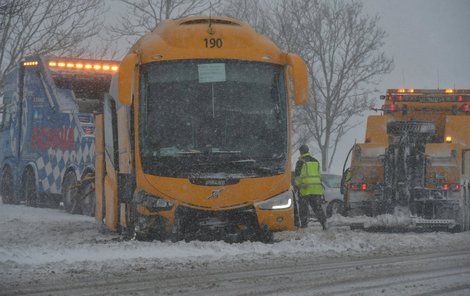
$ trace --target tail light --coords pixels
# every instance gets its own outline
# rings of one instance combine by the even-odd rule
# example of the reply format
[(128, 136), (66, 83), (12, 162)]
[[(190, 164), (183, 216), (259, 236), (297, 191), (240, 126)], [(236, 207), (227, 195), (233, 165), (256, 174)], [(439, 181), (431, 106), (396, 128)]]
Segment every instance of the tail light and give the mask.
[(444, 189), (445, 191), (449, 190), (449, 184), (445, 183), (444, 184), (443, 183), (441, 187), (443, 191)]
[(451, 184), (450, 188), (452, 189), (450, 190), (457, 192), (461, 190), (461, 185), (459, 184)]
[(470, 112), (470, 105), (466, 104), (464, 106), (463, 104), (460, 108), (461, 111), (466, 112)]
[(385, 112), (392, 112), (397, 110), (397, 106), (394, 104), (387, 104), (382, 106), (382, 110)]
[(365, 183), (355, 184), (356, 183), (351, 183), (349, 186), (350, 189), (354, 191), (367, 191), (368, 187), (369, 186)]

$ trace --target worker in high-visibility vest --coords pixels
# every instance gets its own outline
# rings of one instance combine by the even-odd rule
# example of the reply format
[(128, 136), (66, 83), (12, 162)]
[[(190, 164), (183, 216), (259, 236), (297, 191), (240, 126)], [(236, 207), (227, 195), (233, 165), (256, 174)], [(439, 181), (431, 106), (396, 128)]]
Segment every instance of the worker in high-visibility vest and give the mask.
[[(307, 145), (303, 145), (299, 148), (300, 156), (296, 164), (295, 173), (295, 185), (300, 198), (306, 200), (310, 205), (316, 216), (319, 220), (324, 230), (326, 229), (326, 217), (322, 208), (323, 196), (323, 188), (321, 180), (320, 167), (318, 160), (311, 156)], [(306, 225), (308, 217), (305, 217), (306, 210), (299, 209), (299, 213), (301, 222)], [(303, 205), (307, 203), (299, 203)]]

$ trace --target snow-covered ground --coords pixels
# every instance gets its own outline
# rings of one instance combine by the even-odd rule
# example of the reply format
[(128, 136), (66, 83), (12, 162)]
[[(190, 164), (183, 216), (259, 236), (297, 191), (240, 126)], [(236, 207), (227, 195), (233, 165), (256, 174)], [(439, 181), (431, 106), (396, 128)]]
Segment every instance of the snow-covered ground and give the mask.
[(138, 269), (158, 262), (158, 266), (182, 266), (192, 263), (202, 264), (215, 261), (236, 263), (260, 259), (301, 256), (316, 257), (361, 257), (454, 249), (470, 246), (470, 232), (453, 234), (440, 232), (434, 233), (370, 233), (362, 231), (352, 231), (347, 227), (341, 225), (346, 221), (342, 217), (332, 217), (329, 230), (323, 232), (315, 222), (311, 227), (294, 232), (276, 233), (275, 243), (267, 244), (256, 242), (247, 242), (235, 244), (220, 242), (203, 242), (195, 241), (187, 243), (123, 241), (119, 235), (102, 233), (93, 218), (77, 215), (71, 215), (56, 209), (32, 208), (21, 205), (17, 206), (0, 204), (0, 286), (24, 279), (29, 280), (47, 277), (48, 274), (86, 272), (112, 269), (119, 270), (123, 268)]

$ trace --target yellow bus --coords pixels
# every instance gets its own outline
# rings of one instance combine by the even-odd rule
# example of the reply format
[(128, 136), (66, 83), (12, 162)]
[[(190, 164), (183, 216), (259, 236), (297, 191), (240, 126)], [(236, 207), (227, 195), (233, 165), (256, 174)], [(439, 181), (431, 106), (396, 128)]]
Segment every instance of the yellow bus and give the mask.
[(304, 61), (297, 55), (283, 52), (269, 39), (255, 32), (248, 24), (232, 18), (200, 16), (164, 21), (152, 32), (138, 40), (121, 62), (119, 73), (113, 78), (109, 94), (105, 97), (103, 115), (97, 115), (96, 180), (96, 219), (112, 230), (133, 234), (139, 239), (165, 239), (170, 237), (175, 240), (198, 238), (243, 240), (250, 239), (270, 240), (273, 231), (295, 230), (294, 203), (290, 180), (291, 156), (291, 96), (295, 104), (304, 104), (308, 95), (307, 69)]

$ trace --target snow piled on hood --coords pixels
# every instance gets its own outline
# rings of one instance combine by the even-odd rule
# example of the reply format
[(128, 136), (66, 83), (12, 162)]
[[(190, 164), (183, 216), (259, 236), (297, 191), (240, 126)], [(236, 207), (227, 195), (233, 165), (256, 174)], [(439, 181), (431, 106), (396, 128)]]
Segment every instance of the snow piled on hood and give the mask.
[(173, 243), (156, 241), (152, 242), (124, 241), (116, 234), (104, 234), (98, 230), (98, 226), (93, 218), (67, 214), (60, 210), (32, 208), (22, 206), (0, 205), (0, 265), (21, 265), (70, 264), (80, 262), (106, 263), (115, 262), (131, 262), (136, 259), (143, 260), (163, 260), (178, 263), (183, 263), (189, 260), (204, 261), (223, 260), (232, 261), (305, 254), (316, 256), (332, 256), (330, 257), (375, 254), (386, 254), (451, 246), (470, 245), (470, 232), (456, 234), (446, 233), (370, 233), (362, 231), (352, 231), (340, 225), (350, 219), (334, 215), (330, 220), (330, 229), (323, 232), (317, 224), (295, 232), (283, 232), (275, 234), (275, 243), (267, 244), (256, 242), (248, 242), (233, 244), (218, 241), (214, 242), (202, 242), (198, 241)]

